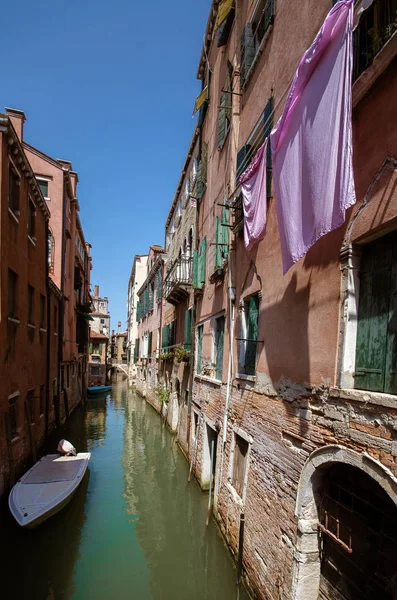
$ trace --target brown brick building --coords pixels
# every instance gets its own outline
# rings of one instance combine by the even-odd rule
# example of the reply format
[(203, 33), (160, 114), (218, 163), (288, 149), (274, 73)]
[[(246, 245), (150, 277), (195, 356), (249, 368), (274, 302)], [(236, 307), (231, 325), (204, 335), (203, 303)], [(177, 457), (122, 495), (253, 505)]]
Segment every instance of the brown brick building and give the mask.
[(331, 8), (332, 1), (293, 3), (283, 0), (233, 1), (212, 2), (198, 74), (204, 93), (199, 117), (198, 188), (198, 211), (195, 247), (198, 271), (194, 287), (195, 354), (188, 455), (203, 490), (214, 482), (214, 513), (233, 553), (237, 556), (241, 516), (245, 519), (243, 566), (254, 597), (304, 599), (391, 598), (395, 595), (397, 495), (397, 349), (396, 306), (397, 154), (397, 40), (395, 0), (378, 0), (356, 4), (358, 25), (354, 33), (353, 116), (354, 171), (357, 202), (347, 213), (345, 225), (320, 239), (298, 263), (283, 275), (270, 160), (267, 185), (267, 224), (264, 238), (248, 252), (242, 238), (243, 216), (239, 178), (281, 114), (295, 70)]
[(76, 189), (78, 177), (67, 161), (56, 161), (24, 142), (23, 132), (25, 117), (23, 111), (7, 108), (7, 115), (1, 115), (1, 167), (0, 294), (1, 319), (0, 324), (0, 462), (0, 495), (35, 456), (50, 429), (64, 421), (85, 396), (87, 387), (88, 315), (91, 308), (89, 291), (91, 266), (90, 247), (85, 241), (80, 219)]

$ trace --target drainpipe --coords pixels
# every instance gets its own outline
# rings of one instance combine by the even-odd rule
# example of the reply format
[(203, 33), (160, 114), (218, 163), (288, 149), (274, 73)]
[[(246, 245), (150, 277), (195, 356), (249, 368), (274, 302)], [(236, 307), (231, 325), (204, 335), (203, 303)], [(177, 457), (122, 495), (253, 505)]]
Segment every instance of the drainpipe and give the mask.
[(235, 311), (234, 303), (235, 299), (235, 291), (232, 285), (231, 260), (230, 254), (229, 253), (228, 276), (228, 286), (229, 308), (229, 349), (228, 372), (226, 395), (225, 410), (223, 422), (223, 445), (225, 447), (227, 435), (228, 413), (230, 399), (231, 385), (233, 377), (233, 347), (234, 333)]

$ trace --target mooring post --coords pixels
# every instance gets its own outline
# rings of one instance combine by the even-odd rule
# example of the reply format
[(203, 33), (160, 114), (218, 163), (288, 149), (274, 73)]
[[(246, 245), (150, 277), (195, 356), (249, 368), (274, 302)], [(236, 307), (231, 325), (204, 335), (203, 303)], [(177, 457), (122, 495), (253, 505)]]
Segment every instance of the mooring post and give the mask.
[(211, 512), (212, 504), (212, 491), (213, 475), (214, 453), (214, 439), (212, 439), (211, 444), (211, 449), (210, 470), (210, 480), (209, 497), (208, 508), (207, 512), (206, 525), (208, 527)]
[(243, 512), (240, 516), (239, 539), (238, 559), (237, 566), (237, 576), (236, 583), (239, 587), (241, 583), (243, 556), (244, 534), (245, 516)]

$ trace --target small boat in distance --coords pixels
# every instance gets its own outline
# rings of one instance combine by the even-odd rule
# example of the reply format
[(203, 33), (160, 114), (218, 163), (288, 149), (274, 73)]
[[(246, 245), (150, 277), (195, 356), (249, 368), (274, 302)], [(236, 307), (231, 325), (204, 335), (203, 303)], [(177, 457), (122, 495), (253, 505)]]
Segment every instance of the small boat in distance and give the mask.
[(88, 394), (91, 395), (95, 395), (107, 392), (111, 390), (112, 388), (112, 386), (107, 386), (104, 385), (100, 386), (88, 387)]
[(36, 527), (55, 514), (68, 504), (81, 482), (86, 471), (91, 453), (79, 453), (75, 456), (61, 456), (57, 454), (46, 455), (40, 460), (15, 484), (10, 493), (8, 501), (11, 513), (21, 527), (32, 528)]

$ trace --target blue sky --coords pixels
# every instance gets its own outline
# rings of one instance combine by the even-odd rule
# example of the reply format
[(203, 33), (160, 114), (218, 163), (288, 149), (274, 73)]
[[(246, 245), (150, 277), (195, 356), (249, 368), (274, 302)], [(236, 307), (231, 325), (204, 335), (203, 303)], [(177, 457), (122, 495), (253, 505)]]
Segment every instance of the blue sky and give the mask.
[(192, 108), (200, 87), (196, 74), (211, 0), (153, 0), (149, 2), (133, 0), (71, 0), (67, 2), (21, 0), (17, 9), (10, 11), (3, 25), (0, 40), (2, 63), (2, 97), (0, 111), (9, 106), (24, 110), (27, 117), (24, 133), (25, 140), (53, 157), (70, 160), (80, 179), (78, 194), (85, 237), (92, 244), (93, 266), (90, 283), (100, 285), (100, 293), (109, 296), (112, 329), (120, 319), (125, 327), (127, 287), (134, 254), (144, 254), (152, 243), (164, 244), (164, 226), (193, 130)]

